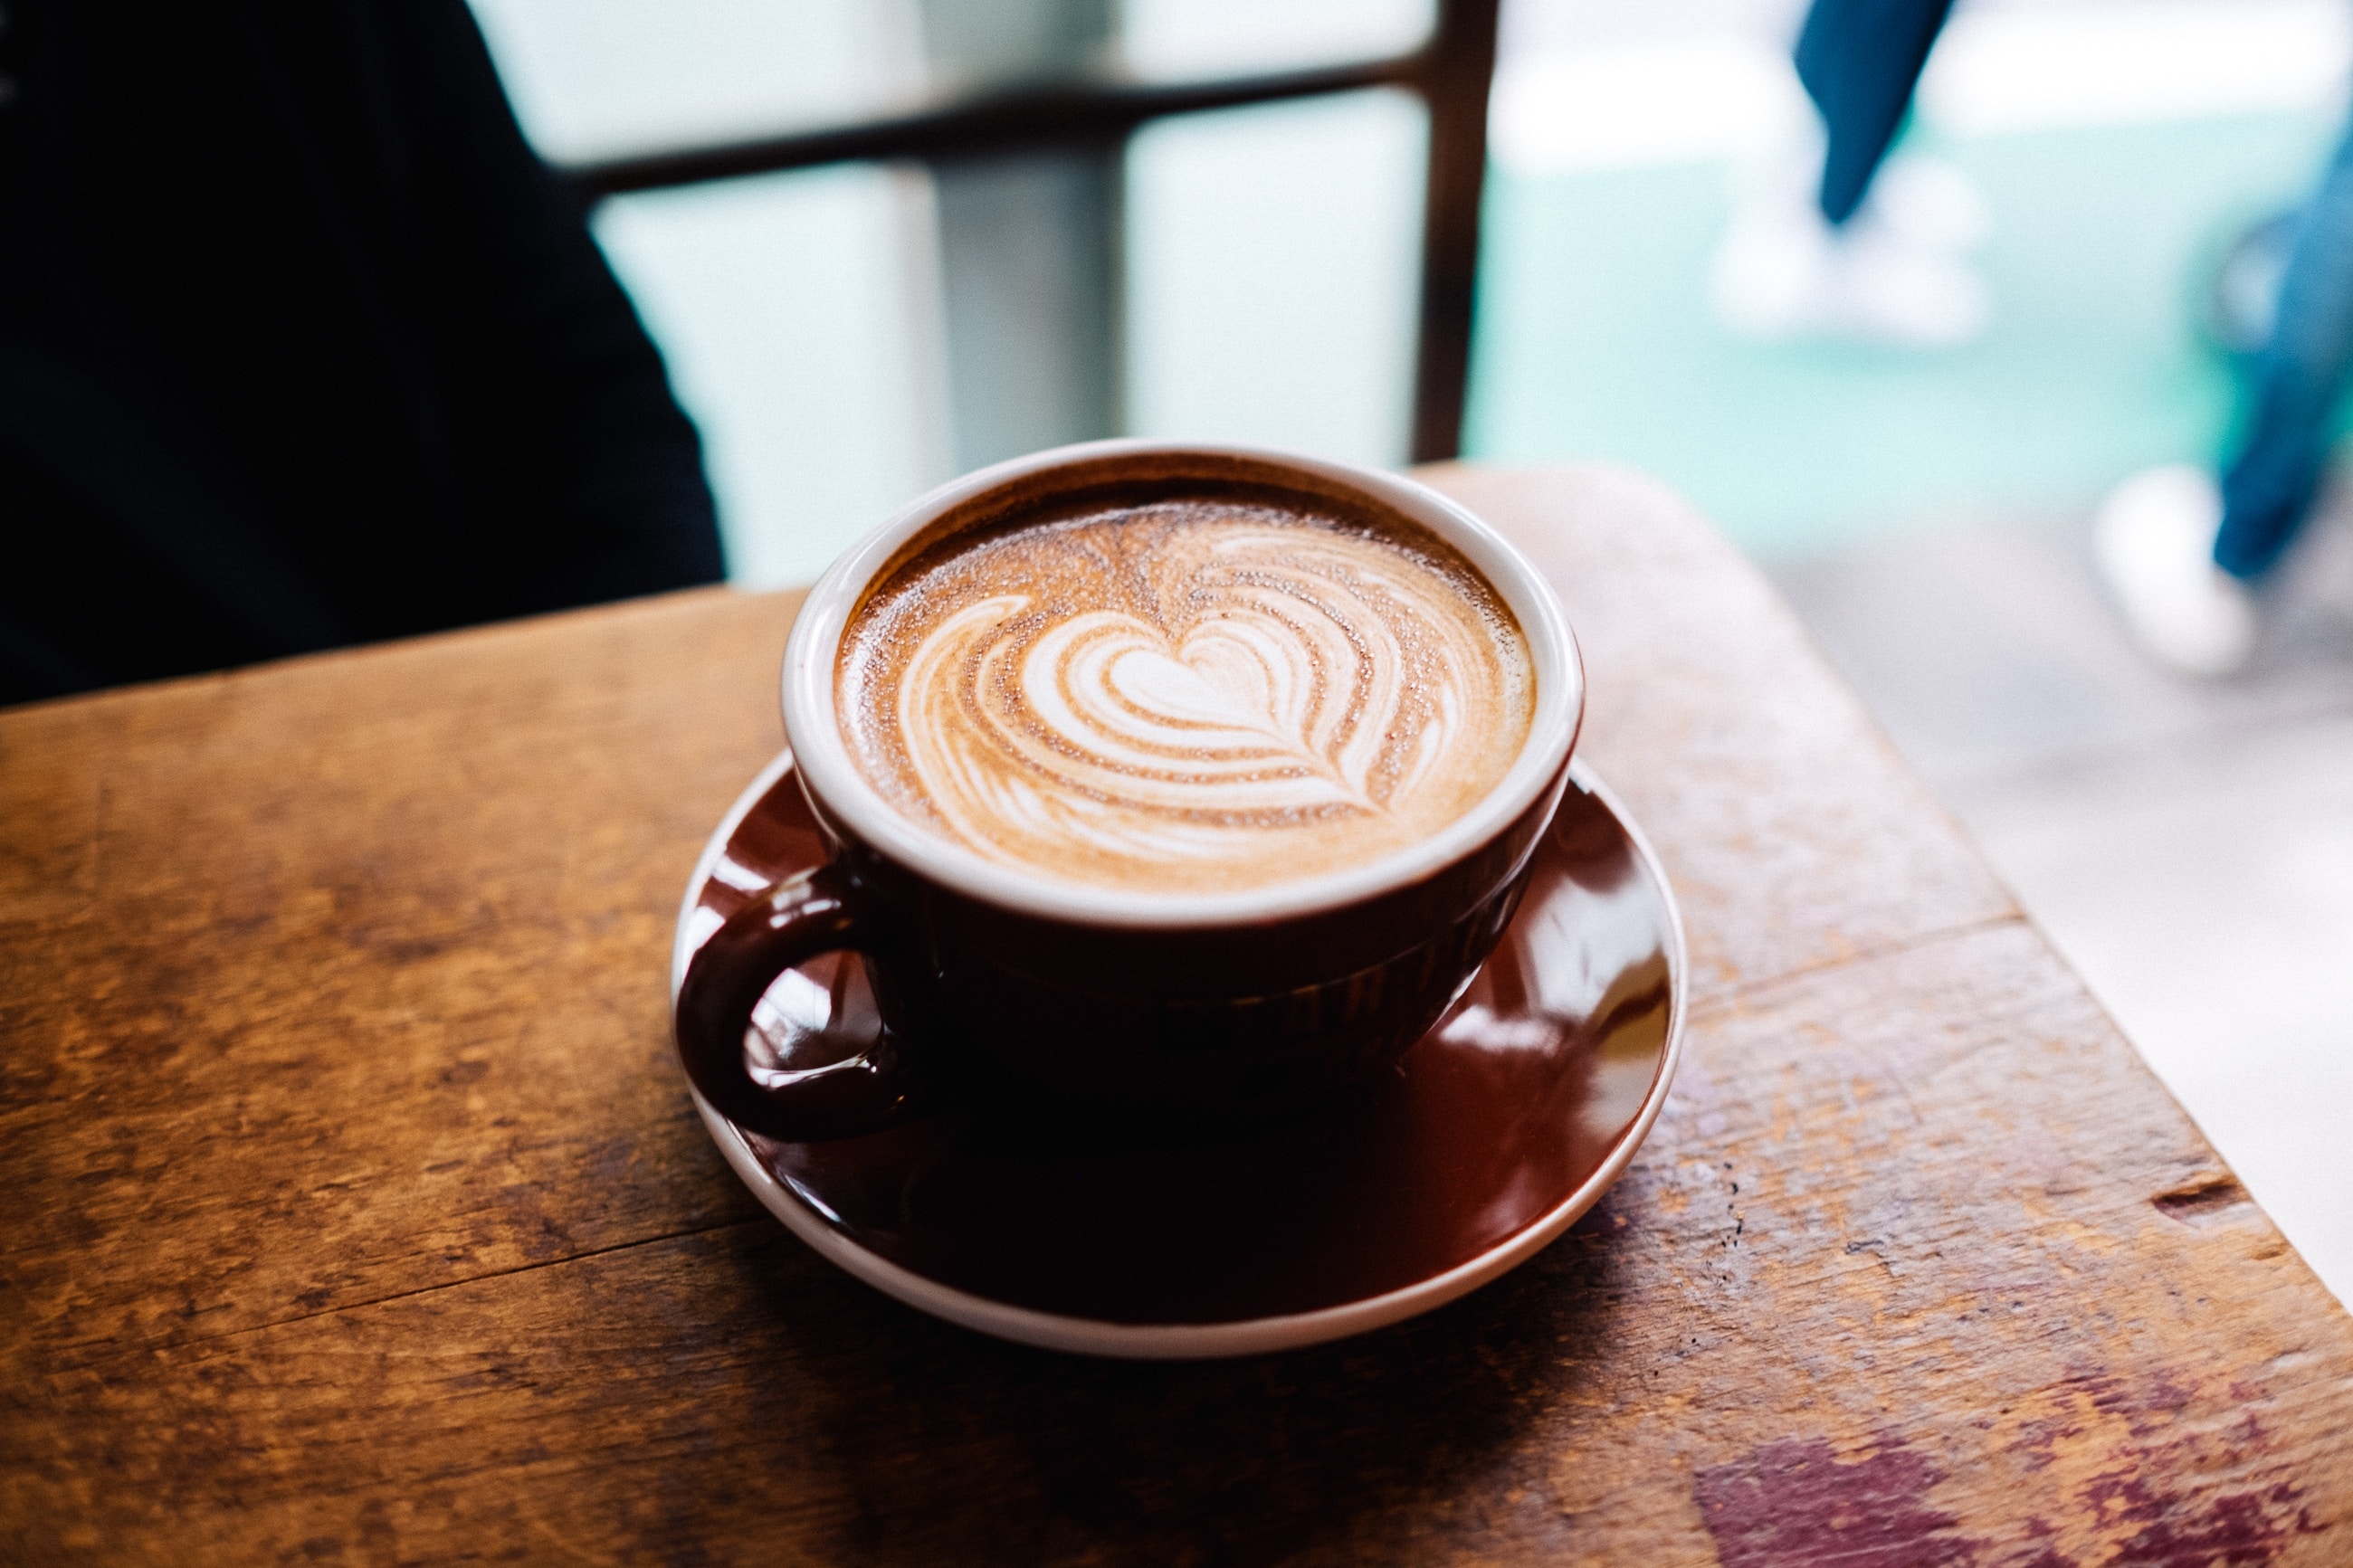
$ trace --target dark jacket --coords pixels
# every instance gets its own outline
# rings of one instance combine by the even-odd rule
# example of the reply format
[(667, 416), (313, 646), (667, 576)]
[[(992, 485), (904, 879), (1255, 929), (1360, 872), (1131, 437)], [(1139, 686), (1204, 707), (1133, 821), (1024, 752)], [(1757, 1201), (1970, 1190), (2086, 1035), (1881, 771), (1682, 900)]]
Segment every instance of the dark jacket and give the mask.
[(0, 701), (17, 700), (713, 581), (723, 565), (697, 437), (670, 394), (660, 362), (565, 189), (523, 142), (470, 14), (457, 0), (5, 0), (0, 100)]

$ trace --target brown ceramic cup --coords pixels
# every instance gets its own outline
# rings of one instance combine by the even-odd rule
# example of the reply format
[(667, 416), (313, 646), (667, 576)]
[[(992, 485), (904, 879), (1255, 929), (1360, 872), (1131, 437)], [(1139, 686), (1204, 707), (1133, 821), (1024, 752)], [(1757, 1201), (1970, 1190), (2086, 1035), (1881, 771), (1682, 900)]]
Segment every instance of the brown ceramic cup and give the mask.
[[(782, 709), (798, 779), (832, 852), (825, 865), (753, 898), (692, 958), (676, 1005), (677, 1044), (691, 1081), (713, 1109), (746, 1129), (790, 1142), (877, 1131), (937, 1106), (987, 1100), (1210, 1120), (1283, 1111), (1391, 1065), (1430, 1027), (1477, 970), (1516, 910), (1538, 842), (1559, 804), (1584, 705), (1580, 658), (1558, 602), (1537, 571), (1473, 514), (1410, 479), (1330, 462), (1250, 449), (1109, 441), (1048, 451), (964, 477), (920, 500), (842, 556), (808, 595), (787, 642)], [(913, 546), (1071, 502), (1128, 502), (1208, 494), (1404, 518), (1460, 551), (1507, 604), (1529, 642), (1536, 674), (1535, 717), (1520, 755), (1489, 795), (1438, 832), (1390, 856), (1310, 879), (1215, 895), (1130, 893), (1007, 868), (949, 843), (892, 810), (854, 765), (836, 718), (836, 659), (845, 626), (871, 587)], [(781, 973), (826, 952), (849, 950), (863, 956), (884, 1027), (878, 1043), (851, 1058), (803, 1068), (756, 1065), (746, 1050), (755, 1005)]]

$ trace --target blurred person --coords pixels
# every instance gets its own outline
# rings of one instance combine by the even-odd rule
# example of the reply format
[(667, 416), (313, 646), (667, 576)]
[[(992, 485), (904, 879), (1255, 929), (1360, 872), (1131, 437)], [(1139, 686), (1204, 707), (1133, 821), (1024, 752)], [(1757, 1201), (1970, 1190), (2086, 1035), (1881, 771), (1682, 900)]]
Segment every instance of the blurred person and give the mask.
[(561, 183), (527, 147), (463, 0), (239, 0), (216, 6), (151, 0), (7, 0), (0, 29), (0, 701), (18, 701), (709, 582), (723, 565), (697, 435), (671, 396), (660, 360)]
[(1734, 333), (1762, 342), (1831, 336), (1915, 348), (1949, 347), (1968, 342), (1985, 331), (1992, 314), (1989, 291), (1963, 255), (1982, 240), (1987, 223), (1982, 201), (1957, 170), (1925, 158), (1887, 159), (1910, 106), (1919, 75), (1949, 10), (1951, 0), (1813, 0), (1793, 51), (1794, 65), (1819, 118), (1819, 134), (1806, 145), (1770, 161), (1749, 181), (1714, 265), (1710, 289), (1718, 317)]
[(2137, 473), (2109, 494), (2095, 518), (2095, 557), (2133, 637), (2155, 659), (2193, 675), (2225, 676), (2244, 668), (2259, 642), (2261, 591), (2309, 518), (2328, 455), (2333, 416), (2353, 367), (2353, 125), (2349, 127), (2297, 220), (2268, 332), (2241, 388), (2240, 444), (2220, 476), (2188, 465), (2169, 465)]

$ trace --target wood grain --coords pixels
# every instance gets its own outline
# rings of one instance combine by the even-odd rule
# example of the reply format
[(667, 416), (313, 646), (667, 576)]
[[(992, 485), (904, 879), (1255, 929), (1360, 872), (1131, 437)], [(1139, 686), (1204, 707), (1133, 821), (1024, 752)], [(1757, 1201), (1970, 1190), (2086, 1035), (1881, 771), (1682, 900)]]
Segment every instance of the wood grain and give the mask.
[(0, 813), (12, 850), (0, 916), (9, 1045), (0, 1120), (0, 1171), (9, 1189), (73, 1196), (27, 1206), (13, 1228), (6, 1347), (59, 1364), (233, 1331), (753, 1214), (684, 1103), (668, 1045), (663, 963), (678, 892), (717, 814), (781, 742), (769, 687), (793, 602), (709, 594), (19, 710), (0, 721)]
[(1595, 467), (1540, 473), (1453, 465), (1423, 476), (1500, 527), (1536, 562), (1559, 592), (1587, 662), (1590, 698), (1581, 751), (1630, 801), (1662, 849), (1689, 923), (1696, 978), (1703, 992), (1810, 967), (2018, 913), (2014, 903), (1828, 666), (1762, 574), (1725, 547), (1701, 516), (1665, 486), (1630, 471)]
[(709, 826), (777, 744), (774, 672), (794, 600), (708, 592), (0, 714), (0, 1184), (12, 1196), (0, 1310), (0, 1559), (33, 1562), (1580, 1562), (2014, 1565), (2330, 1563), (2353, 1558), (2353, 1328), (1879, 739), (1761, 582), (1672, 496), (1608, 469), (1437, 474), (1532, 550), (1562, 584), (1593, 679), (1588, 751), (1654, 837), (1683, 896), (1703, 989), (1685, 1073), (1656, 1132), (1604, 1207), (1525, 1268), (1438, 1314), (1350, 1343), (1235, 1363), (1157, 1367), (1094, 1363), (1004, 1346), (924, 1319), (839, 1276), (749, 1204), (694, 1123), (665, 1040), (664, 964), (678, 892)]

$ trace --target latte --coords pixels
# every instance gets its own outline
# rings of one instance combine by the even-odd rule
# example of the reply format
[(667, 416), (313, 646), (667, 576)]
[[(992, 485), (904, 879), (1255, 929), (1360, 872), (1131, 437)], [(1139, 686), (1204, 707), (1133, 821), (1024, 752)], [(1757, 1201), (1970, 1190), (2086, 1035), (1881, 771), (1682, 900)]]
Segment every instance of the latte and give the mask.
[(835, 670), (838, 721), (856, 767), (904, 817), (988, 859), (1054, 879), (1151, 893), (1229, 892), (1298, 880), (1376, 860), (1434, 835), (1492, 793), (1519, 758), (1535, 714), (1535, 676), (1526, 637), (1494, 588), (1452, 547), (1404, 519), (1344, 517), (1306, 501), (1241, 491), (1083, 507), (950, 535), (916, 550), (887, 571), (849, 620)]

